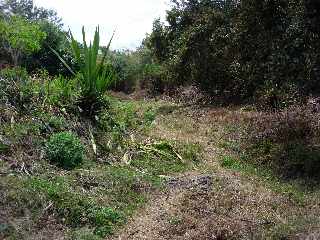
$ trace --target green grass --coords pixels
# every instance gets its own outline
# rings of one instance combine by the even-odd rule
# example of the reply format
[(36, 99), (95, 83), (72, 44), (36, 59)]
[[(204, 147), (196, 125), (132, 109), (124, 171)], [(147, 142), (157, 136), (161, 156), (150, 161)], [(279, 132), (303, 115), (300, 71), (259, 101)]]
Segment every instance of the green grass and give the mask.
[(202, 157), (203, 148), (200, 144), (194, 143), (185, 143), (187, 144), (183, 144), (180, 151), (183, 158), (184, 159), (187, 161), (192, 162), (196, 164), (200, 163), (203, 156)]
[[(14, 208), (16, 212), (10, 217), (18, 217), (25, 208), (29, 209), (32, 216), (31, 221), (36, 223), (41, 217), (45, 208), (51, 205), (50, 212), (60, 221), (71, 230), (71, 238), (78, 239), (99, 239), (111, 234), (117, 229), (126, 223), (127, 219), (148, 201), (148, 193), (154, 189), (161, 187), (161, 181), (160, 177), (140, 172), (129, 166), (104, 166), (99, 165), (89, 170), (78, 169), (68, 172), (62, 175), (45, 173), (41, 175), (32, 177), (21, 177), (15, 176), (7, 177), (0, 183), (0, 189), (5, 189), (4, 198), (0, 200), (2, 206), (7, 206), (8, 209)], [(17, 239), (21, 238), (20, 234), (13, 231), (10, 223), (3, 223), (2, 227), (4, 232), (9, 236), (17, 235)]]
[(6, 144), (0, 142), (0, 154), (4, 154), (8, 152), (10, 150), (10, 146)]

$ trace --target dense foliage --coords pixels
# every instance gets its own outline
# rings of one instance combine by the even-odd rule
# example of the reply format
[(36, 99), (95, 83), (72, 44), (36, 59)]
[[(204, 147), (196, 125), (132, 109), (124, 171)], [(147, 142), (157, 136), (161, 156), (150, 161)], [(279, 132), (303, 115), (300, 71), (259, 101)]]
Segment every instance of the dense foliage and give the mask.
[(23, 54), (27, 55), (40, 50), (41, 46), (41, 42), (45, 39), (46, 35), (40, 28), (37, 24), (33, 24), (29, 22), (21, 17), (13, 16), (7, 20), (2, 20), (0, 23), (0, 29), (1, 39), (3, 44), (3, 48), (10, 54), (14, 66), (18, 66), (20, 58)]
[(51, 136), (46, 146), (46, 155), (49, 160), (54, 164), (65, 169), (72, 169), (81, 164), (84, 158), (84, 147), (78, 138), (73, 134), (69, 132), (61, 132), (63, 133), (58, 133)]
[(79, 74), (76, 73), (59, 54), (57, 51), (50, 47), (50, 48), (57, 56), (57, 57), (74, 76), (75, 76), (79, 83), (81, 90), (81, 99), (79, 99), (81, 106), (86, 113), (90, 115), (101, 109), (101, 100), (105, 92), (107, 91), (114, 80), (114, 74), (112, 66), (105, 64), (105, 61), (113, 36), (111, 38), (108, 45), (100, 59), (99, 51), (101, 50), (100, 43), (100, 38), (99, 27), (97, 27), (95, 32), (94, 37), (93, 43), (87, 44), (86, 40), (86, 36), (84, 27), (82, 28), (83, 42), (83, 47), (75, 40), (71, 33), (71, 45), (75, 61), (79, 64), (80, 68)]
[[(55, 75), (57, 74), (70, 75), (63, 65), (50, 49), (49, 46), (57, 50), (73, 68), (77, 68), (77, 65), (73, 62), (69, 44), (66, 33), (63, 29), (63, 24), (55, 11), (39, 7), (34, 6), (33, 0), (5, 0), (0, 2), (0, 18), (2, 23), (6, 23), (9, 27), (13, 25), (9, 22), (15, 22), (19, 19), (19, 23), (20, 30), (18, 31), (19, 28), (13, 28), (20, 34), (14, 37), (26, 41), (32, 36), (37, 44), (37, 51), (27, 52), (29, 54), (20, 53), (19, 65), (26, 67), (29, 72), (32, 72), (40, 68), (45, 68), (50, 74)], [(0, 64), (15, 64), (10, 56), (9, 47), (5, 38), (0, 39), (1, 59)], [(45, 34), (45, 39), (37, 42), (37, 38)], [(13, 35), (12, 30), (6, 33)], [(22, 31), (21, 27), (24, 27), (26, 31)]]
[(279, 105), (283, 101), (287, 101), (290, 96), (299, 94), (318, 93), (319, 89), (319, 45), (320, 41), (319, 28), (319, 2), (311, 0), (274, 1), (264, 0), (227, 0), (223, 1), (203, 0), (196, 0), (180, 1), (172, 1), (173, 8), (167, 13), (167, 24), (161, 23), (158, 19), (154, 23), (153, 31), (146, 41), (148, 46), (152, 51), (154, 59), (168, 69), (168, 77), (174, 85), (195, 84), (212, 96), (223, 96), (233, 100), (241, 100), (256, 97), (274, 106)]

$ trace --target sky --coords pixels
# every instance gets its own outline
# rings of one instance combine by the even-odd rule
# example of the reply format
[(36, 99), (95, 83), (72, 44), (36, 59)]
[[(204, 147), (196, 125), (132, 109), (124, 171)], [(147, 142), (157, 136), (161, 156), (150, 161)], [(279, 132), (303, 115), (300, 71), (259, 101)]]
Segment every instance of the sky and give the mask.
[(86, 32), (88, 37), (93, 36), (96, 26), (99, 25), (100, 29), (101, 45), (107, 45), (107, 43), (110, 39), (113, 31), (116, 30), (115, 36), (111, 46), (112, 49), (134, 49), (140, 45), (147, 32), (151, 33), (153, 20), (160, 17), (164, 21), (166, 11), (169, 5), (167, 0), (34, 0), (35, 6), (43, 7), (56, 10), (58, 14), (63, 20), (66, 29), (70, 28), (75, 37), (80, 40), (82, 39), (81, 30), (82, 26), (85, 26)]

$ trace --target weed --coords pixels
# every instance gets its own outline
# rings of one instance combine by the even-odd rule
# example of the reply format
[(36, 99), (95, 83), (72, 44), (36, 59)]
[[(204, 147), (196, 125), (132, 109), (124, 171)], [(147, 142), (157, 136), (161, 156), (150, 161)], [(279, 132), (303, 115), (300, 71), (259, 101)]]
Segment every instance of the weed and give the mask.
[(149, 173), (153, 175), (160, 175), (167, 174), (175, 172), (182, 172), (188, 168), (188, 162), (183, 161), (182, 157), (177, 153), (172, 144), (168, 142), (164, 141), (159, 142), (144, 144), (139, 145), (140, 152), (134, 158), (131, 163), (131, 165)]
[(81, 194), (74, 193), (66, 181), (68, 179), (62, 178), (57, 178), (50, 181), (38, 178), (33, 178), (26, 182), (26, 187), (37, 192), (43, 193), (48, 199), (54, 203), (56, 210), (60, 217), (65, 219), (66, 224), (67, 224), (74, 228), (88, 224), (95, 228), (94, 233), (99, 236), (104, 237), (112, 233), (113, 225), (117, 224), (123, 221), (121, 216), (118, 212), (111, 208), (100, 206), (91, 199), (80, 195)]
[(170, 217), (168, 220), (168, 222), (172, 225), (177, 225), (181, 224), (182, 220), (182, 219), (176, 216), (172, 216), (174, 217)]
[(188, 144), (184, 144), (182, 147), (181, 152), (182, 158), (188, 161), (195, 163), (198, 163), (202, 160), (200, 159), (202, 156), (202, 150), (203, 150), (201, 145), (199, 144), (194, 144), (190, 143)]
[(81, 143), (79, 139), (73, 134), (69, 132), (60, 132), (62, 133), (53, 134), (50, 138), (46, 145), (46, 154), (49, 161), (65, 169), (70, 169), (74, 168), (82, 163), (84, 158), (84, 147)]
[(147, 109), (144, 113), (144, 118), (143, 116), (144, 122), (148, 125), (150, 125), (153, 121), (154, 123), (154, 121), (156, 117), (156, 111), (155, 113), (154, 109), (151, 108)]
[(10, 150), (10, 146), (6, 144), (0, 142), (0, 154), (5, 154)]

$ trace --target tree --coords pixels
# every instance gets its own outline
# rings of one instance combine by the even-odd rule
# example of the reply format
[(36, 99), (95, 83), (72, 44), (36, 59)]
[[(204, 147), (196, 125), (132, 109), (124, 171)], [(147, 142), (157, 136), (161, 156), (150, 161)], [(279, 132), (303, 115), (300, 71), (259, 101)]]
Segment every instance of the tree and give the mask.
[(154, 60), (166, 68), (169, 81), (177, 85), (195, 84), (208, 94), (233, 100), (240, 100), (259, 99), (266, 100), (274, 106), (287, 101), (282, 97), (300, 94), (318, 94), (320, 89), (320, 4), (318, 0), (172, 0), (172, 9), (167, 12), (167, 24), (163, 24), (159, 20), (155, 21), (153, 31), (146, 41)]
[(194, 84), (211, 94), (221, 93), (232, 84), (232, 73), (230, 69), (233, 61), (233, 52), (231, 49), (232, 34), (231, 33), (233, 15), (238, 6), (238, 1), (232, 0), (223, 1), (209, 0), (174, 0), (172, 9), (167, 12), (167, 19), (168, 25), (164, 25), (158, 20), (154, 21), (153, 31), (150, 35), (147, 41), (147, 45), (152, 52), (156, 61), (163, 64), (168, 68), (170, 83), (178, 85)]
[(146, 43), (151, 50), (152, 48), (152, 52), (155, 58), (158, 62), (161, 62), (165, 61), (168, 55), (168, 50), (167, 33), (165, 27), (163, 23), (161, 23), (160, 19), (156, 19), (153, 23), (153, 30), (151, 34), (147, 39), (148, 39)]
[(53, 10), (46, 9), (41, 7), (36, 7), (34, 4), (33, 0), (3, 0), (0, 4), (0, 12), (7, 17), (14, 16), (12, 15), (19, 16), (20, 16), (30, 21), (41, 21), (45, 20), (54, 24), (58, 26), (61, 26), (61, 18), (58, 17), (57, 13)]
[(12, 62), (16, 66), (18, 67), (19, 61), (24, 54), (27, 55), (40, 50), (41, 46), (41, 42), (45, 39), (46, 35), (45, 33), (41, 31), (40, 26), (37, 24), (28, 22), (27, 20), (21, 17), (16, 16), (12, 16), (7, 20), (0, 20), (0, 32), (2, 40), (3, 48), (10, 54)]
[(53, 23), (46, 21), (39, 21), (40, 30), (46, 33), (46, 38), (41, 44), (41, 48), (39, 51), (35, 52), (23, 59), (23, 63), (29, 72), (33, 71), (40, 68), (44, 68), (48, 71), (50, 75), (57, 75), (61, 74), (65, 76), (70, 74), (61, 62), (51, 50), (50, 48), (55, 49), (68, 63), (73, 69), (78, 70), (76, 63), (72, 61), (73, 57), (69, 42), (67, 37), (67, 33), (58, 26)]
[[(76, 65), (72, 60), (72, 55), (66, 32), (62, 28), (63, 26), (61, 18), (58, 17), (57, 13), (53, 10), (35, 6), (33, 0), (0, 0), (0, 18), (8, 20), (13, 16), (19, 16), (31, 22), (40, 25), (41, 31), (46, 33), (46, 39), (41, 42), (41, 49), (30, 54), (24, 55), (20, 58), (20, 63), (30, 72), (40, 68), (44, 68), (52, 75), (56, 75), (61, 74), (66, 75), (70, 75), (61, 62), (56, 57), (49, 47), (56, 49), (59, 53), (74, 69), (78, 69)], [(4, 56), (3, 55), (2, 60), (10, 61), (8, 57)], [(6, 52), (2, 48), (2, 53)]]

